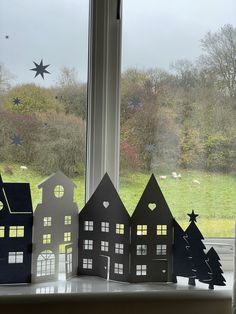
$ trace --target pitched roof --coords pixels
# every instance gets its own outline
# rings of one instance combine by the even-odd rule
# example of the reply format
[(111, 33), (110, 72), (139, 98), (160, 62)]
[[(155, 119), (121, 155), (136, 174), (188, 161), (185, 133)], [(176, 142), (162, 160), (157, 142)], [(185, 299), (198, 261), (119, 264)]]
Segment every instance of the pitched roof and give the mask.
[(156, 216), (161, 217), (172, 217), (172, 214), (169, 207), (159, 186), (156, 180), (154, 175), (152, 174), (149, 180), (139, 201), (133, 213), (132, 217), (138, 216), (143, 217), (148, 216), (152, 217)]
[(30, 189), (30, 185), (27, 183), (3, 183), (3, 189), (5, 193), (6, 199), (11, 213), (32, 213), (33, 211), (31, 197)]
[[(129, 215), (121, 199), (108, 174), (106, 173), (103, 177), (101, 181), (93, 194), (82, 210), (81, 209), (80, 215), (87, 213), (95, 214), (99, 217), (106, 213), (108, 215), (115, 219), (119, 218), (121, 213), (129, 219)], [(107, 208), (105, 203), (107, 203), (108, 207)], [(112, 211), (109, 210), (112, 208)]]
[(76, 184), (69, 178), (63, 173), (61, 171), (57, 171), (57, 172), (51, 175), (38, 185), (38, 188), (46, 187), (47, 185), (51, 185), (53, 183), (57, 183), (58, 181), (58, 184), (62, 183), (62, 182), (70, 185), (75, 188), (76, 188)]

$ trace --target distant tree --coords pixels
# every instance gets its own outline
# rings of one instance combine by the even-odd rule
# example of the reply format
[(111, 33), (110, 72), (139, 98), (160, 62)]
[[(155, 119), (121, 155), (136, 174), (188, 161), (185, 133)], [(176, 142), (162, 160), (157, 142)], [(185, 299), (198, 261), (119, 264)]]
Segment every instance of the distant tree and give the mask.
[(73, 85), (77, 85), (78, 83), (78, 74), (75, 68), (65, 67), (63, 67), (60, 72), (57, 82), (57, 85), (64, 87)]
[(0, 63), (0, 93), (1, 93), (9, 89), (10, 85), (10, 81), (13, 79), (13, 75), (10, 72), (5, 66), (3, 66), (5, 65)]
[(61, 103), (65, 110), (66, 114), (72, 114), (76, 115), (80, 117), (84, 120), (86, 118), (87, 96), (87, 84), (78, 82), (78, 74), (74, 68), (63, 67), (57, 81), (57, 85), (54, 90), (55, 98)]
[(216, 33), (208, 32), (201, 41), (202, 47), (205, 52), (205, 54), (200, 57), (200, 62), (202, 65), (209, 73), (214, 75), (216, 81), (218, 86), (223, 90), (227, 90), (228, 94), (232, 97), (236, 97), (236, 37), (236, 28), (232, 25), (228, 24), (221, 27)]
[(178, 85), (186, 90), (188, 90), (196, 85), (196, 84), (198, 80), (198, 71), (196, 67), (193, 63), (188, 60), (178, 60), (172, 63), (171, 64), (171, 68), (173, 69), (176, 74), (178, 81)]
[(24, 85), (19, 85), (9, 90), (9, 92), (5, 95), (3, 103), (3, 108), (8, 111), (14, 112), (18, 114), (35, 114), (41, 112), (57, 111), (61, 111), (62, 107), (58, 101), (54, 97), (53, 93), (48, 89), (41, 87), (37, 86), (34, 84), (22, 84)]
[(209, 251), (208, 251), (206, 255), (208, 258), (208, 262), (211, 268), (212, 272), (212, 279), (209, 283), (209, 289), (214, 289), (214, 285), (223, 286), (225, 286), (225, 279), (222, 275), (223, 272), (221, 268), (221, 263), (219, 262), (220, 258), (219, 256), (213, 247), (211, 247)]
[[(192, 214), (188, 214), (190, 218), (190, 223), (185, 232), (187, 234), (189, 243), (191, 248), (191, 254), (193, 263), (196, 270), (196, 278), (200, 281), (204, 283), (209, 283), (212, 278), (212, 274), (211, 269), (208, 264), (208, 259), (204, 251), (205, 247), (205, 246), (202, 241), (204, 238), (197, 226), (195, 225), (197, 215), (192, 210)], [(190, 277), (189, 280), (189, 285), (194, 285), (195, 287), (195, 279)]]
[(173, 256), (173, 271), (174, 275), (173, 278), (173, 282), (177, 282), (176, 276), (179, 276), (191, 278), (196, 278), (196, 270), (194, 269), (194, 265), (192, 259), (191, 253), (191, 249), (188, 241), (188, 237), (179, 224), (174, 219), (174, 235)]

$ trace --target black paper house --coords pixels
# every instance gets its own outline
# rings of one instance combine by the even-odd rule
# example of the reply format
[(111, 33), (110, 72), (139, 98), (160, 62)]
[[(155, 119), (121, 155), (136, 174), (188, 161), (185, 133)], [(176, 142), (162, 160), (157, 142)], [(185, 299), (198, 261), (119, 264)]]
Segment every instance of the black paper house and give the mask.
[(61, 172), (59, 171), (52, 175), (38, 186), (42, 189), (42, 203), (37, 205), (35, 212), (34, 221), (33, 250), (33, 281), (36, 282), (52, 280), (57, 280), (60, 273), (67, 278), (76, 275), (78, 262), (78, 209), (76, 204), (74, 201), (74, 192), (75, 184)]
[(93, 195), (79, 214), (79, 262), (78, 275), (88, 275), (99, 276), (106, 279), (121, 281), (129, 281), (129, 260), (130, 238), (130, 217), (108, 175), (106, 173)]
[(173, 217), (154, 175), (152, 175), (133, 214), (131, 218), (131, 273), (130, 282), (137, 282), (153, 281), (162, 282), (171, 282), (173, 277), (172, 270), (173, 266), (172, 259), (173, 231)]
[(1, 176), (0, 177), (0, 283), (29, 283), (31, 280), (32, 234), (33, 215), (31, 198), (30, 187), (28, 183), (3, 183)]

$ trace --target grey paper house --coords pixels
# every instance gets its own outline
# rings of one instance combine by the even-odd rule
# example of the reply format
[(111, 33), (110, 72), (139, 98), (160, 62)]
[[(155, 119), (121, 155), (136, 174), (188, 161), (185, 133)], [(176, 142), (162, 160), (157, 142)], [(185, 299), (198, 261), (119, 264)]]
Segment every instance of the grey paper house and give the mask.
[(74, 201), (74, 194), (75, 184), (60, 171), (52, 175), (38, 186), (42, 191), (42, 203), (38, 204), (35, 211), (34, 222), (33, 249), (33, 281), (36, 282), (52, 280), (57, 280), (59, 276), (69, 278), (77, 273), (78, 257), (78, 209), (76, 204)]
[(29, 283), (31, 280), (31, 265), (32, 243), (32, 231), (33, 215), (31, 198), (30, 187), (28, 183), (4, 183), (0, 175), (0, 283)]
[(141, 282), (150, 281), (165, 282), (172, 281), (172, 270), (173, 266), (172, 259), (173, 229), (173, 217), (154, 175), (152, 175), (131, 218), (131, 271), (130, 282)]
[(121, 281), (129, 281), (129, 260), (130, 238), (130, 217), (119, 196), (108, 175), (106, 173), (96, 190), (79, 215), (79, 275), (88, 275), (99, 276), (106, 279)]

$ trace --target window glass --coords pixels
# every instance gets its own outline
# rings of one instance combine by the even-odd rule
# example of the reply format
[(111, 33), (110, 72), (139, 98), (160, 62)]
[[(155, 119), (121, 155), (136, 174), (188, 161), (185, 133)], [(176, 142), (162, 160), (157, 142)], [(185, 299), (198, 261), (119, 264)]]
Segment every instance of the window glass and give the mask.
[[(0, 0), (0, 47), (0, 157), (0, 171), (5, 182), (31, 182), (34, 207), (41, 201), (41, 191), (35, 187), (47, 177), (59, 170), (74, 180), (78, 188), (75, 197), (80, 209), (84, 204), (85, 143), (87, 87), (88, 23), (89, 1), (85, 0), (71, 1), (64, 0), (50, 1), (43, 0), (36, 3), (30, 0)], [(63, 197), (64, 188), (60, 185), (54, 188), (55, 197)]]
[(4, 238), (5, 236), (5, 226), (0, 226), (0, 238)]
[(85, 221), (84, 224), (84, 230), (87, 231), (93, 231), (93, 221)]
[(168, 203), (173, 215), (185, 230), (189, 222), (187, 214), (193, 210), (198, 214), (197, 225), (205, 237), (232, 237), (234, 233), (234, 224), (236, 212), (236, 200), (235, 196), (236, 184), (235, 176), (236, 166), (236, 108), (235, 104), (236, 94), (236, 69), (235, 65), (236, 51), (236, 2), (232, 0), (203, 0), (195, 1), (179, 0), (175, 1), (153, 0), (126, 0), (123, 6), (123, 40), (121, 93), (120, 188), (121, 197), (131, 214), (134, 210), (151, 174), (154, 173)]
[(24, 226), (10, 226), (9, 233), (9, 237), (24, 237)]
[(93, 250), (93, 240), (84, 240), (83, 243), (83, 249), (86, 250)]

